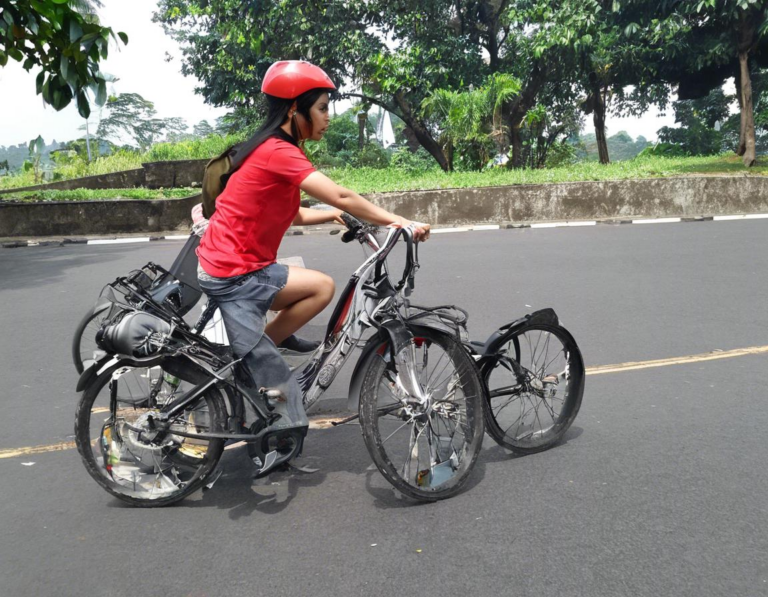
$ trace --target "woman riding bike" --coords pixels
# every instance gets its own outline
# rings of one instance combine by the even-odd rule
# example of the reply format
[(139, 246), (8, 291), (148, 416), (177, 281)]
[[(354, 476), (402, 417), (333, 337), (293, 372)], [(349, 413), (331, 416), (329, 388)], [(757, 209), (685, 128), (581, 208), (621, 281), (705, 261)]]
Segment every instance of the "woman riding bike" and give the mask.
[[(375, 206), (354, 192), (339, 186), (315, 169), (302, 151), (304, 140), (321, 140), (329, 125), (329, 95), (336, 87), (323, 69), (303, 61), (281, 61), (272, 65), (266, 73), (261, 90), (266, 96), (269, 108), (266, 120), (247, 145), (250, 152), (229, 179), (225, 188), (216, 200), (216, 207), (197, 252), (199, 259), (198, 277), (201, 288), (220, 309), (229, 340), (236, 357), (243, 357), (256, 388), (270, 388), (280, 417), (273, 425), (274, 429), (307, 428), (308, 424), (298, 384), (278, 350), (278, 346), (305, 352), (317, 346), (292, 335), (327, 306), (334, 296), (334, 280), (321, 272), (276, 263), (276, 259), (281, 240), (290, 225), (313, 225), (340, 220), (344, 211), (374, 224), (413, 228), (415, 240), (427, 240), (430, 225), (415, 223)], [(330, 211), (316, 211), (300, 207), (300, 190), (337, 209)], [(265, 326), (266, 312), (271, 309), (280, 313)]]

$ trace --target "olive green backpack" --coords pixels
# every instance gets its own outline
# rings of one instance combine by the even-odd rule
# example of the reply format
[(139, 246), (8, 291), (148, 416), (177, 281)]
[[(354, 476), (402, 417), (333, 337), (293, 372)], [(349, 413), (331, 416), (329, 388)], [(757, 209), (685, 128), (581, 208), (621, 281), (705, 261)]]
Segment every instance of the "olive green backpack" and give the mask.
[(206, 166), (204, 171), (202, 185), (202, 194), (203, 214), (206, 219), (210, 219), (215, 211), (215, 201), (224, 189), (230, 176), (236, 171), (255, 148), (260, 135), (254, 135), (251, 139), (230, 147), (218, 156), (210, 160)]
[(231, 174), (232, 161), (237, 146), (232, 146), (220, 155), (210, 160), (205, 167), (202, 184), (202, 194), (203, 214), (206, 219), (210, 219), (215, 210), (215, 203), (216, 199), (221, 193), (225, 187), (228, 179)]

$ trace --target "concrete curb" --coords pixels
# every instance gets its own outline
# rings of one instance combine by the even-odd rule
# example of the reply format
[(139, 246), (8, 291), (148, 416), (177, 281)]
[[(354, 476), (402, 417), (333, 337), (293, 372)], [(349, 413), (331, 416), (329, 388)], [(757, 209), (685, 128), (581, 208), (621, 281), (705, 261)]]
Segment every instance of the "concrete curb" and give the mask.
[[(549, 222), (502, 222), (498, 224), (477, 224), (465, 226), (432, 228), (432, 234), (525, 229), (539, 229), (585, 227), (600, 225), (636, 225), (720, 221), (737, 221), (763, 219), (768, 219), (768, 213), (759, 213), (755, 214), (745, 214), (648, 218), (639, 218), (565, 221)], [(186, 241), (190, 234), (168, 234), (156, 236), (147, 235), (118, 237), (110, 236), (87, 238), (54, 238), (18, 240), (14, 239), (0, 239), (0, 248), (15, 248), (41, 246), (64, 246), (74, 244), (96, 245), (129, 244), (157, 241)], [(290, 228), (284, 236), (295, 236), (319, 234), (329, 234), (334, 231), (341, 231), (341, 227), (334, 224), (301, 229)]]

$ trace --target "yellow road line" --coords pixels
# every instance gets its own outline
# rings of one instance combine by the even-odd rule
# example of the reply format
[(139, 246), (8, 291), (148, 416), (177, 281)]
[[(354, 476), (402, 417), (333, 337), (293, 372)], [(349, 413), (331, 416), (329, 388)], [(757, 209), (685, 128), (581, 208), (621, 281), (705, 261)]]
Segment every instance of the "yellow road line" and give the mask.
[(585, 370), (587, 375), (594, 375), (674, 365), (688, 364), (721, 359), (760, 354), (768, 353), (768, 346), (759, 346), (725, 351), (713, 351), (708, 353), (663, 359), (635, 362), (629, 362), (618, 364), (589, 367)]
[[(595, 375), (666, 366), (688, 364), (744, 356), (768, 353), (768, 346), (757, 346), (726, 351), (713, 351), (708, 353), (663, 359), (589, 367), (585, 370), (587, 375)], [(0, 459), (11, 458), (36, 454), (74, 449), (76, 446), (74, 442), (63, 442), (58, 444), (37, 446), (14, 449), (0, 450)], [(331, 427), (332, 422), (339, 419), (332, 417), (313, 417), (310, 421), (310, 429), (323, 429)], [(108, 408), (97, 408), (92, 412), (107, 412)], [(238, 447), (240, 443), (227, 446), (228, 449)]]
[(59, 444), (38, 446), (4, 450), (0, 451), (0, 459), (10, 458), (37, 454), (58, 451), (62, 451), (76, 448), (75, 442), (64, 442)]
[[(0, 450), (0, 459), (12, 458), (58, 451), (63, 451), (76, 448), (75, 442), (64, 442), (56, 444), (27, 447), (15, 449)], [(338, 419), (335, 417), (315, 417), (310, 420), (309, 429), (323, 429), (331, 427), (331, 422)], [(231, 449), (242, 446), (246, 442), (240, 442), (229, 445), (224, 449)], [(91, 412), (107, 412), (108, 408), (96, 408)]]

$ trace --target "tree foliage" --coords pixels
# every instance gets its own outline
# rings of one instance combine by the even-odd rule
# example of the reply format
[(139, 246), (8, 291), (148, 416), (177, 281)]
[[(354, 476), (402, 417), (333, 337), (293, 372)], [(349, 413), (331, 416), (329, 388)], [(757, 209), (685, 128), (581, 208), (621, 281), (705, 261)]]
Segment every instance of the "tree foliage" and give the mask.
[[(97, 137), (119, 141), (126, 137), (131, 140), (143, 150), (148, 149), (151, 145), (159, 140), (168, 127), (170, 121), (156, 118), (156, 111), (152, 102), (135, 93), (126, 93), (115, 96), (111, 96), (106, 103), (107, 116), (101, 119), (96, 132)], [(178, 125), (175, 119), (170, 119), (172, 125)]]
[(488, 78), (484, 86), (466, 91), (454, 91), (447, 89), (433, 90), (421, 104), (426, 116), (434, 119), (440, 132), (439, 139), (448, 158), (450, 169), (453, 169), (454, 150), (458, 153), (464, 169), (479, 169), (485, 166), (493, 154), (498, 153), (503, 149), (506, 132), (502, 117), (502, 109), (510, 100), (518, 95), (521, 87), (520, 82), (510, 75), (497, 73)]
[(203, 120), (193, 126), (193, 136), (200, 138), (205, 138), (216, 133), (215, 129), (207, 120)]
[[(307, 59), (325, 69), (341, 88), (341, 94), (361, 100), (366, 110), (373, 106), (383, 107), (404, 123), (403, 133), (411, 146), (422, 146), (445, 171), (458, 166), (475, 168), (492, 154), (511, 152), (510, 166), (540, 167), (547, 163), (550, 150), (566, 161), (572, 153), (565, 141), (576, 133), (584, 115), (592, 116), (600, 162), (609, 162), (606, 115), (638, 115), (654, 105), (665, 109), (675, 88), (684, 100), (704, 95), (746, 63), (762, 60), (766, 5), (762, 0), (509, 0), (266, 0), (160, 0), (155, 18), (183, 47), (183, 72), (200, 78), (199, 92), (213, 105), (231, 107), (232, 113), (216, 127), (243, 133), (258, 124), (264, 109), (259, 87), (268, 66), (279, 59)], [(520, 85), (490, 112), (480, 93), (492, 76), (510, 77)], [(744, 143), (752, 106), (741, 90), (740, 148)], [(696, 80), (706, 80), (705, 92), (692, 95)]]
[(751, 166), (755, 161), (755, 131), (754, 108), (751, 74), (755, 67), (768, 67), (768, 4), (763, 0), (670, 0), (657, 4), (642, 29), (647, 36), (659, 38), (658, 60), (653, 65), (657, 68), (659, 77), (678, 87), (679, 100), (691, 100), (704, 97), (712, 90), (721, 87), (726, 78), (735, 77), (738, 103), (740, 108), (740, 132), (737, 153), (743, 156), (744, 165)]
[(106, 79), (99, 69), (99, 62), (107, 58), (110, 40), (119, 38), (124, 43), (128, 43), (127, 34), (120, 32), (115, 34), (112, 29), (101, 25), (92, 3), (84, 0), (34, 0), (30, 1), (12, 0), (0, 0), (0, 66), (5, 66), (10, 58), (22, 63), (23, 68), (28, 71), (39, 67), (36, 83), (37, 94), (41, 95), (44, 101), (58, 111), (64, 108), (75, 99), (80, 115), (87, 119), (91, 112), (90, 101), (85, 91), (91, 90), (98, 106), (103, 105), (107, 99)]

